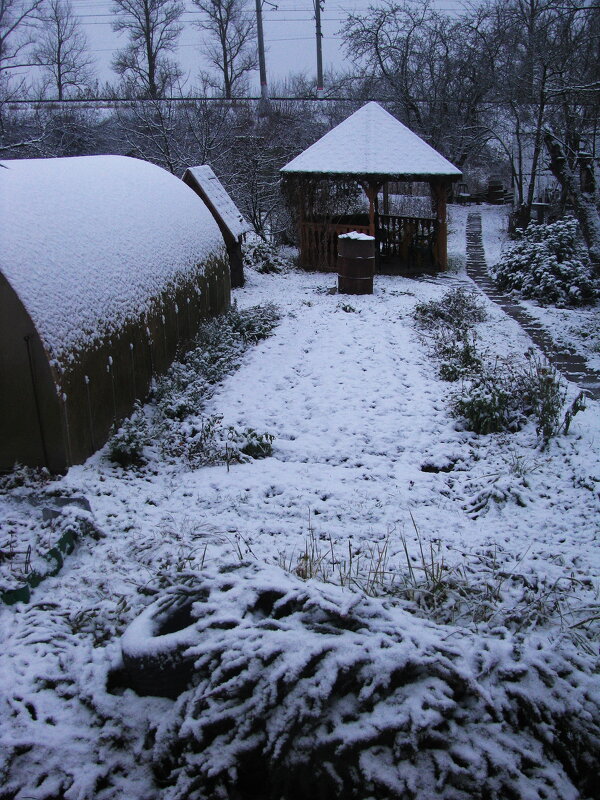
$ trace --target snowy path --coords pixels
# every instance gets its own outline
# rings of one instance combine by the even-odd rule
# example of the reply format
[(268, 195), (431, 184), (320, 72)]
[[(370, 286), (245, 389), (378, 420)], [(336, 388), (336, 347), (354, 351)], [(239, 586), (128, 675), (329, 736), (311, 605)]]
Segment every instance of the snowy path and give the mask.
[[(374, 455), (396, 460), (408, 433), (415, 433), (416, 417), (430, 414), (432, 405), (431, 391), (416, 366), (423, 360), (423, 347), (414, 332), (398, 324), (399, 311), (393, 305), (362, 298), (325, 296), (325, 300), (305, 309), (293, 319), (287, 318), (276, 336), (264, 345), (253, 360), (251, 382), (244, 370), (226, 381), (215, 403), (229, 416), (237, 407), (239, 424), (250, 414), (257, 425), (275, 433), (286, 460), (334, 463), (352, 463)], [(356, 311), (343, 311), (343, 305), (351, 306)]]
[(543, 328), (540, 323), (524, 310), (523, 306), (498, 290), (487, 269), (482, 239), (481, 216), (480, 212), (470, 212), (467, 221), (467, 274), (484, 293), (495, 302), (510, 316), (518, 322), (537, 347), (541, 349), (552, 364), (570, 381), (576, 384), (591, 397), (600, 400), (600, 374), (588, 367), (585, 359), (571, 351), (560, 350)]
[[(248, 353), (241, 368), (223, 382), (205, 412), (222, 415), (224, 425), (248, 426), (275, 436), (273, 457), (250, 464), (187, 471), (160, 464), (140, 477), (111, 467), (98, 455), (83, 466), (72, 469), (63, 483), (89, 496), (100, 525), (119, 536), (113, 547), (150, 571), (160, 551), (167, 559), (173, 535), (193, 561), (207, 543), (209, 559), (244, 550), (265, 561), (302, 551), (310, 529), (345, 548), (349, 540), (366, 545), (391, 537), (391, 554), (403, 559), (402, 534), (417, 548), (411, 513), (426, 540), (434, 539), (455, 550), (454, 561), (464, 552), (498, 545), (511, 554), (527, 551), (533, 562), (550, 546), (570, 561), (572, 541), (564, 540), (564, 531), (572, 526), (555, 514), (558, 492), (552, 489), (568, 462), (572, 464), (574, 486), (562, 486), (560, 506), (579, 519), (573, 538), (589, 544), (597, 530), (589, 515), (594, 496), (578, 501), (577, 481), (588, 482), (598, 462), (593, 408), (586, 413), (582, 442), (575, 447), (571, 438), (554, 443), (555, 459), (532, 451), (532, 430), (503, 442), (459, 430), (447, 411), (446, 399), (453, 386), (438, 380), (424, 341), (417, 332), (411, 315), (417, 302), (441, 297), (449, 287), (470, 281), (457, 275), (422, 281), (378, 276), (374, 296), (360, 297), (329, 295), (333, 276), (293, 273), (281, 276), (251, 276), (247, 287), (235, 293), (240, 306), (276, 300), (285, 315), (273, 336)], [(489, 320), (481, 334), (483, 346), (502, 355), (523, 353), (530, 345), (529, 337), (490, 301)], [(493, 495), (499, 479), (512, 503), (484, 503), (483, 513), (470, 512), (487, 492)], [(600, 561), (591, 550), (581, 561), (600, 574)], [(513, 472), (515, 462), (533, 474), (525, 480)], [(127, 560), (122, 566), (124, 577), (131, 568)], [(537, 485), (546, 499), (535, 496)], [(73, 574), (75, 588), (81, 576)]]

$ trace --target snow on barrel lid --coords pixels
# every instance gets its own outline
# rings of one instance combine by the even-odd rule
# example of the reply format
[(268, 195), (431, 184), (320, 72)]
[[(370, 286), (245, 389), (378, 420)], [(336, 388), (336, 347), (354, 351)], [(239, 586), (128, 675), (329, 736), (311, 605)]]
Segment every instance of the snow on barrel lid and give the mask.
[(316, 173), (326, 175), (380, 175), (411, 178), (416, 180), (437, 177), (459, 178), (463, 173), (418, 136), (375, 102), (369, 102), (329, 132), (282, 168), (281, 172), (285, 174), (304, 173)]
[(352, 231), (347, 233), (338, 235), (338, 239), (350, 239), (354, 240), (375, 241), (375, 237), (368, 234), (356, 231)]
[(0, 161), (0, 269), (25, 306), (49, 354), (65, 366), (76, 354), (151, 308), (153, 300), (165, 290), (185, 282), (197, 266), (224, 244), (218, 226), (204, 203), (182, 181), (154, 164), (123, 156), (88, 156), (63, 158)]

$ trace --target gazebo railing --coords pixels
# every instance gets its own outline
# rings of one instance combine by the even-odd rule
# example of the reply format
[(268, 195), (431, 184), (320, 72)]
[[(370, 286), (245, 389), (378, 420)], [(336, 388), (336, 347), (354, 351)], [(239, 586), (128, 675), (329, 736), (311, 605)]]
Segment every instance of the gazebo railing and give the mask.
[[(415, 272), (438, 268), (437, 241), (439, 223), (433, 218), (421, 218), (384, 214), (377, 214), (376, 219), (376, 238), (378, 245), (378, 266), (382, 271), (403, 272)], [(339, 235), (353, 231), (370, 234), (369, 225), (348, 221), (304, 221), (300, 228), (301, 248), (301, 266), (306, 269), (324, 271), (335, 271), (337, 267), (337, 239)]]
[(404, 217), (386, 214), (380, 214), (376, 216), (377, 230), (377, 238), (379, 245), (380, 260), (382, 267), (392, 266), (400, 270), (418, 271), (431, 268), (436, 266), (436, 244), (438, 232), (438, 224), (435, 218), (426, 218)]
[(325, 271), (335, 271), (337, 262), (337, 239), (340, 234), (356, 231), (369, 234), (369, 226), (352, 223), (332, 223), (317, 221), (319, 222), (304, 222), (301, 227), (301, 266), (306, 269)]

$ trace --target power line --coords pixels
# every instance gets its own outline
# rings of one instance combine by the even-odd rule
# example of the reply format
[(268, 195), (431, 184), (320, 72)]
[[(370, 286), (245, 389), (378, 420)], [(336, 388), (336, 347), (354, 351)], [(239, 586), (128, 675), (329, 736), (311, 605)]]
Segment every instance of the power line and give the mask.
[[(208, 102), (239, 103), (261, 101), (261, 96), (239, 96), (228, 98), (221, 96), (175, 96), (158, 99), (99, 97), (95, 98), (69, 98), (61, 100), (53, 99), (13, 99), (4, 103), (9, 107), (19, 105), (29, 105), (33, 107), (41, 105), (85, 105), (93, 107), (99, 104), (150, 104), (154, 105), (164, 103)], [(363, 103), (373, 101), (386, 104), (393, 104), (398, 102), (398, 98), (373, 96), (356, 98), (341, 96), (325, 96), (319, 98), (308, 96), (275, 96), (268, 98), (273, 101), (312, 102), (318, 103), (323, 102)], [(485, 103), (486, 108), (503, 108), (507, 107), (507, 102), (499, 100), (490, 100)], [(412, 98), (412, 102), (419, 104), (429, 103), (431, 98)], [(596, 107), (597, 102), (583, 100), (577, 105)], [(547, 102), (547, 106), (562, 105), (562, 100), (553, 100), (549, 98)], [(522, 103), (523, 106), (537, 106), (536, 102)], [(363, 76), (350, 76), (358, 79)]]

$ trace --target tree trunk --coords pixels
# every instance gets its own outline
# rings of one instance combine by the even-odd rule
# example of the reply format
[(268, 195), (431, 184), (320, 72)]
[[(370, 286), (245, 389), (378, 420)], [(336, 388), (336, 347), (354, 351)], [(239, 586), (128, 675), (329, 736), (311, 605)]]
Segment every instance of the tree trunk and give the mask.
[(570, 198), (573, 204), (589, 254), (591, 261), (596, 273), (600, 275), (600, 216), (595, 201), (594, 181), (588, 181), (588, 185), (582, 188), (568, 162), (561, 142), (551, 133), (547, 132), (544, 137), (550, 158), (550, 169)]
[(542, 151), (542, 129), (545, 110), (545, 92), (546, 76), (547, 70), (544, 64), (542, 71), (542, 75), (538, 109), (532, 158), (531, 173), (526, 203), (529, 210), (529, 217), (531, 217), (531, 210), (535, 197), (535, 192), (539, 159)]

